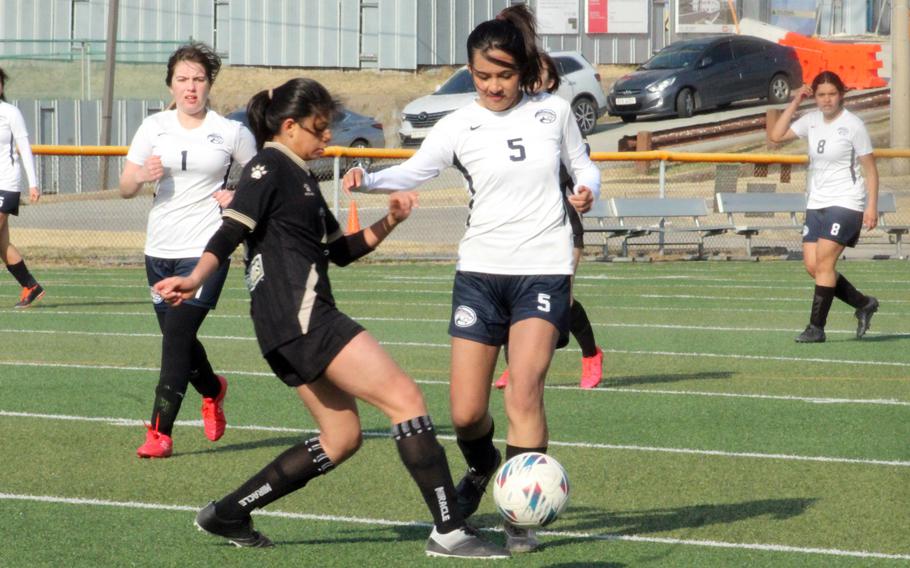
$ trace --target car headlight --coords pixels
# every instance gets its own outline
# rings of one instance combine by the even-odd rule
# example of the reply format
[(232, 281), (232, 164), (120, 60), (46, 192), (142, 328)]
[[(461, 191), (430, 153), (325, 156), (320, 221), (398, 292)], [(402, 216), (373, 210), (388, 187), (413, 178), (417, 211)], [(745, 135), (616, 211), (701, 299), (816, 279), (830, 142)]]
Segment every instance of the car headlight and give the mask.
[(400, 117), (402, 121), (405, 121), (406, 119), (407, 114), (406, 116), (406, 114), (402, 113)]
[(665, 79), (651, 85), (647, 87), (647, 91), (653, 93), (660, 92), (666, 89), (676, 82), (676, 77), (670, 77)]

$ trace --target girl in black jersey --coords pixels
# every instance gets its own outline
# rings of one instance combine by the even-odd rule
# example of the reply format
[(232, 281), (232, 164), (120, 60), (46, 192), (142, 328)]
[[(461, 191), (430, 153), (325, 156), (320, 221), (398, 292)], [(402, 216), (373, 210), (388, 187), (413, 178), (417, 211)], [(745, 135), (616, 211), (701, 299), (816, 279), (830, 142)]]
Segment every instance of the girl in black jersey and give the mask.
[(251, 312), (262, 354), (278, 377), (296, 390), (319, 426), (320, 434), (289, 449), (226, 497), (203, 508), (195, 518), (198, 528), (226, 538), (239, 546), (270, 546), (272, 541), (253, 529), (250, 513), (304, 486), (310, 480), (333, 469), (356, 452), (363, 438), (355, 399), (363, 399), (389, 416), (401, 460), (419, 487), (435, 521), (425, 553), (435, 556), (498, 558), (509, 556), (506, 550), (480, 539), (455, 506), (455, 491), (443, 448), (438, 442), (421, 392), (367, 331), (336, 308), (327, 273), (329, 260), (343, 266), (372, 251), (416, 206), (416, 193), (403, 191), (390, 196), (388, 215), (354, 235), (345, 236), (322, 196), (317, 182), (303, 161), (320, 157), (331, 135), (328, 125), (338, 110), (337, 103), (319, 82), (300, 78), (253, 96), (246, 111), (260, 152), (245, 168), (232, 203), (224, 212), (224, 223), (211, 239), (192, 275), (165, 279), (155, 286), (156, 291), (175, 305), (191, 297), (202, 282), (244, 241), (247, 249), (247, 283), (252, 299)]

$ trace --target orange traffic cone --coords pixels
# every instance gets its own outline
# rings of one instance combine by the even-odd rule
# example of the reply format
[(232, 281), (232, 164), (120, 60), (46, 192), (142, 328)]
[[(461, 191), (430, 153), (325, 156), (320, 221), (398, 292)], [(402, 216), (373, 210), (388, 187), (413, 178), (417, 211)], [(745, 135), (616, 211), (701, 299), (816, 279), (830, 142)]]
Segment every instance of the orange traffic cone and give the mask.
[(351, 200), (349, 206), (346, 234), (353, 234), (361, 231), (356, 201)]

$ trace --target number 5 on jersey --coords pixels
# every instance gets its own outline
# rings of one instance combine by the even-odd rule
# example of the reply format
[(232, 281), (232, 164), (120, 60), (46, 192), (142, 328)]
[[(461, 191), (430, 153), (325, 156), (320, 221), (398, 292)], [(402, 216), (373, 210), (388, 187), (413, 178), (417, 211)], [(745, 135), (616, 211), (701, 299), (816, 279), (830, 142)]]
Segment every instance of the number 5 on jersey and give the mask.
[(525, 160), (526, 156), (525, 147), (519, 142), (522, 142), (522, 138), (515, 138), (507, 141), (508, 146), (513, 152), (509, 157), (511, 161), (516, 162)]

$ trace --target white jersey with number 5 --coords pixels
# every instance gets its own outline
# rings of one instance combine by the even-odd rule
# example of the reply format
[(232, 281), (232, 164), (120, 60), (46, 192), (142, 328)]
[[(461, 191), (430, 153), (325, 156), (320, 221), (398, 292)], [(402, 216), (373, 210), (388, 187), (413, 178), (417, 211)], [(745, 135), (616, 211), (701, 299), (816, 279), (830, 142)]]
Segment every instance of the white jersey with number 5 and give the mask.
[(21, 191), (20, 182), (20, 155), (22, 167), (25, 171), (29, 187), (37, 187), (37, 182), (33, 157), (28, 139), (28, 135), (22, 115), (17, 107), (4, 101), (0, 101), (0, 191), (17, 192)]
[(464, 176), (470, 200), (465, 233), (460, 243), (457, 270), (492, 274), (525, 275), (572, 274), (572, 237), (559, 178), (560, 162), (567, 164), (578, 186), (587, 186), (598, 198), (601, 172), (590, 160), (569, 104), (559, 97), (542, 94), (524, 97), (517, 105), (504, 112), (489, 111), (476, 101), (446, 116), (435, 125), (415, 155), (400, 165), (368, 174), (364, 178), (364, 188), (395, 190), (412, 188), (436, 176), (447, 167), (454, 165)]
[(154, 202), (148, 221), (145, 254), (157, 258), (193, 258), (201, 256), (208, 241), (221, 224), (221, 211), (218, 203), (211, 195), (224, 187), (230, 167), (235, 163), (241, 168), (256, 154), (255, 141), (249, 130), (238, 122), (225, 118), (209, 109), (202, 124), (194, 129), (185, 129), (179, 123), (176, 109), (157, 113), (145, 119), (136, 133), (126, 159), (140, 166), (152, 155), (160, 156), (165, 175), (156, 184)]
[(809, 161), (807, 209), (819, 209), (836, 206), (864, 212), (866, 191), (858, 157), (870, 154), (873, 150), (868, 132), (862, 120), (844, 108), (838, 117), (829, 123), (825, 122), (822, 112), (818, 110), (805, 114), (791, 125), (791, 130), (801, 138), (808, 138)]

